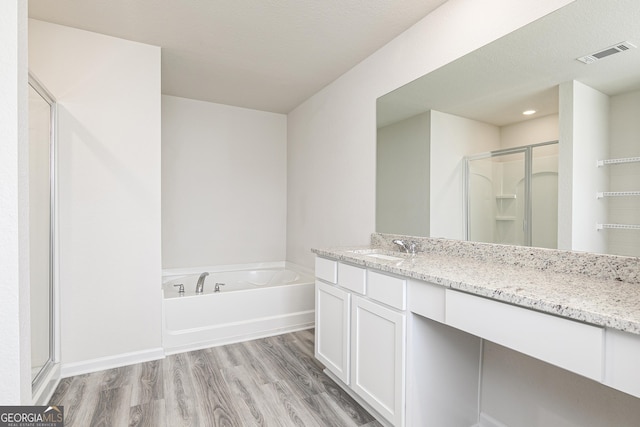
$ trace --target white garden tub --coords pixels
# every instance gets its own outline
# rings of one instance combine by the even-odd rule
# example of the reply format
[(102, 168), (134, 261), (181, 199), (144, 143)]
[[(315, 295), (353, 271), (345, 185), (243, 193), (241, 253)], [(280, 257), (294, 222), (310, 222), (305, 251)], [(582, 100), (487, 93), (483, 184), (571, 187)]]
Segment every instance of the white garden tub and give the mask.
[[(229, 271), (208, 271), (209, 275), (205, 279), (203, 294), (195, 294), (196, 283), (201, 272), (189, 274), (167, 275), (163, 277), (163, 344), (166, 354), (170, 354), (218, 345), (243, 341), (313, 327), (314, 323), (314, 281), (312, 277), (290, 269), (275, 267), (277, 268), (242, 269)], [(179, 284), (183, 284), (185, 292), (179, 294)], [(216, 283), (219, 283), (220, 292), (214, 292)]]

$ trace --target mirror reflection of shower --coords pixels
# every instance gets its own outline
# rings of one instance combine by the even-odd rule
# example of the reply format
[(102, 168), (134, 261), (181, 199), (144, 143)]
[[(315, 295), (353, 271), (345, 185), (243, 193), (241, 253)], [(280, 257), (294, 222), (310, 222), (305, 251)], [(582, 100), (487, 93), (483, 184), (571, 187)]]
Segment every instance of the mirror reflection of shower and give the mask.
[(557, 248), (558, 212), (558, 141), (553, 141), (509, 149), (489, 152), (467, 157), (465, 161), (465, 234), (467, 240), (480, 242)]

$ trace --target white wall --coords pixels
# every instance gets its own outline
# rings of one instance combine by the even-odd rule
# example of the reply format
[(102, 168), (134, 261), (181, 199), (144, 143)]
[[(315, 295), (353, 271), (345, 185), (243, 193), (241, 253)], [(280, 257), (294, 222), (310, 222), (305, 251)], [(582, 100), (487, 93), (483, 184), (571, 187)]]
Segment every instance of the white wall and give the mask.
[(2, 341), (0, 348), (0, 405), (28, 405), (32, 404), (31, 389), (29, 310), (29, 255), (28, 174), (27, 51), (27, 2), (20, 0), (5, 0), (0, 3), (0, 89), (0, 127), (2, 134), (0, 146), (0, 334)]
[(464, 179), (463, 174), (465, 156), (482, 153), (498, 149), (500, 144), (498, 127), (488, 124), (446, 113), (431, 110), (431, 189), (430, 193), (431, 219), (431, 237), (438, 237), (464, 240), (464, 217), (463, 194)]
[(312, 247), (366, 244), (375, 228), (375, 182), (376, 98), (381, 96), (570, 2), (565, 0), (526, 1), (491, 0), (450, 0), (392, 41), (299, 106), (288, 115), (288, 165), (287, 260), (312, 268), (313, 261)]
[(600, 253), (607, 253), (606, 234), (596, 230), (596, 223), (606, 223), (607, 218), (606, 204), (596, 198), (596, 193), (608, 187), (608, 170), (596, 167), (597, 161), (608, 158), (609, 114), (609, 97), (577, 81), (572, 81), (561, 84), (560, 91), (560, 130), (559, 175), (559, 233), (558, 238), (559, 248)]
[(551, 141), (557, 141), (559, 138), (559, 117), (557, 113), (516, 123), (500, 127), (500, 148), (503, 149), (517, 147)]
[(277, 114), (169, 96), (162, 96), (162, 222), (163, 268), (177, 268), (237, 264), (285, 260), (286, 228), (286, 115)]
[(29, 20), (29, 67), (59, 102), (58, 159), (61, 319), (61, 351), (63, 375), (88, 369), (158, 357), (161, 353), (161, 278), (160, 165), (161, 141), (160, 48), (34, 20)]
[(430, 123), (430, 113), (424, 113), (378, 129), (377, 134), (376, 165), (376, 211), (375, 216), (377, 232), (429, 237), (430, 151), (429, 147)]

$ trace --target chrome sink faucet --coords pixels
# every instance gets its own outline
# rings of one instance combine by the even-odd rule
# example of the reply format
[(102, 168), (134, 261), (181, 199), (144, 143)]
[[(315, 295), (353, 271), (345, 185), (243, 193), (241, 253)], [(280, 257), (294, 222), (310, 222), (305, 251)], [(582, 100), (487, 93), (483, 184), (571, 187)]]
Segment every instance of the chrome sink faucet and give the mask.
[(404, 249), (405, 253), (410, 253), (415, 256), (416, 250), (416, 244), (413, 242), (405, 242), (401, 240), (397, 239), (396, 239), (392, 241), (392, 242), (397, 245)]
[(199, 277), (197, 283), (195, 292), (198, 294), (203, 293), (204, 282), (207, 275), (208, 277), (209, 273), (207, 272), (203, 272)]

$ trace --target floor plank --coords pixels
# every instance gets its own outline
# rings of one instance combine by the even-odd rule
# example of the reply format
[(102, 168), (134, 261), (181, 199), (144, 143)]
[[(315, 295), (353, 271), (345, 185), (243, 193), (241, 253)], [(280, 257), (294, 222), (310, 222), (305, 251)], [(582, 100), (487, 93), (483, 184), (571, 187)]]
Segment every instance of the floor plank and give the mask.
[(197, 426), (199, 420), (195, 408), (197, 399), (192, 380), (191, 374), (187, 364), (186, 353), (167, 356), (164, 360), (163, 369), (165, 404), (167, 424), (171, 426)]
[(99, 391), (97, 398), (97, 403), (91, 420), (89, 426), (94, 427), (128, 426), (130, 407), (129, 405), (131, 392), (131, 385), (126, 385), (121, 387), (107, 387)]
[(65, 406), (65, 425), (71, 427), (101, 426), (164, 427), (264, 426), (287, 427), (380, 427), (379, 423), (328, 377), (323, 372), (324, 367), (314, 358), (314, 330), (312, 329), (267, 338), (168, 356), (164, 359), (62, 379), (48, 404)]
[(237, 366), (222, 370), (223, 376), (233, 393), (237, 398), (236, 406), (241, 414), (242, 420), (249, 420), (251, 425), (262, 426), (277, 425), (278, 417), (273, 409), (273, 405), (269, 401), (268, 397), (260, 386), (264, 384), (258, 384), (255, 377), (243, 366)]
[(164, 398), (133, 406), (130, 408), (128, 426), (131, 427), (171, 427), (166, 424), (166, 419), (164, 415), (166, 412)]
[(132, 372), (133, 376), (131, 400), (131, 407), (147, 403), (164, 398), (162, 363), (159, 359), (134, 365)]
[(187, 353), (196, 390), (196, 395), (198, 404), (196, 408), (203, 424), (209, 426), (235, 426), (242, 427), (239, 423), (240, 418), (230, 395), (231, 391), (224, 380), (220, 371), (212, 365), (204, 350)]

